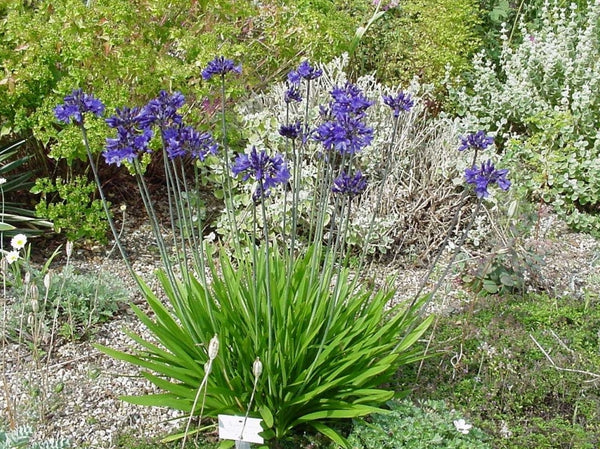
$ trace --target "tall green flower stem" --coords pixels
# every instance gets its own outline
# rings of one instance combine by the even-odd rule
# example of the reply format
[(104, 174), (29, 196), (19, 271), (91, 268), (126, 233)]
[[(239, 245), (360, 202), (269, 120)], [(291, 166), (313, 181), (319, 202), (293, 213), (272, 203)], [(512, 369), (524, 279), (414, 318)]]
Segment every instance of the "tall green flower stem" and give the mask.
[(221, 74), (221, 124), (222, 132), (223, 162), (224, 192), (225, 206), (227, 215), (231, 228), (233, 239), (234, 248), (236, 251), (238, 256), (242, 258), (242, 252), (239, 240), (236, 238), (239, 235), (236, 218), (234, 212), (235, 208), (230, 173), (231, 173), (229, 149), (227, 135), (226, 106), (226, 93), (225, 74)]
[(82, 120), (79, 126), (82, 133), (85, 148), (88, 159), (101, 200), (103, 208), (117, 247), (127, 268), (131, 275), (138, 285), (138, 287), (143, 288), (138, 276), (134, 271), (128, 256), (119, 238), (119, 234), (112, 218), (112, 215), (108, 207), (108, 203), (104, 194), (101, 182), (98, 173), (96, 162), (93, 158), (86, 129)]

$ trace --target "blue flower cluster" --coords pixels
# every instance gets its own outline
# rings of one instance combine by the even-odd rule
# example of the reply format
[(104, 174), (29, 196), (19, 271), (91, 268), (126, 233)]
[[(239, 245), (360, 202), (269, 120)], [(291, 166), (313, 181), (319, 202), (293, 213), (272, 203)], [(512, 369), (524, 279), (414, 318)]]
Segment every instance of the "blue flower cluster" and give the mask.
[(56, 119), (64, 123), (69, 124), (72, 120), (74, 124), (81, 125), (83, 122), (83, 114), (89, 112), (97, 116), (101, 116), (104, 112), (105, 107), (103, 103), (91, 95), (85, 93), (80, 89), (74, 89), (71, 94), (64, 97), (64, 103), (59, 105), (54, 108), (54, 114)]
[(287, 125), (281, 125), (279, 129), (279, 134), (282, 136), (293, 140), (298, 138), (301, 134), (301, 125), (300, 121), (295, 121), (297, 122)]
[(241, 65), (236, 66), (234, 62), (222, 56), (220, 56), (209, 62), (206, 68), (201, 72), (203, 79), (210, 80), (214, 76), (223, 76), (231, 72), (239, 74), (241, 73)]
[(409, 93), (407, 93), (400, 91), (396, 96), (388, 95), (383, 95), (384, 104), (388, 105), (393, 111), (394, 118), (398, 118), (402, 111), (408, 112), (414, 105), (414, 101)]
[(465, 170), (466, 183), (475, 185), (475, 191), (478, 198), (485, 198), (489, 196), (488, 188), (490, 184), (496, 183), (500, 189), (507, 191), (511, 185), (510, 181), (506, 178), (508, 171), (507, 169), (496, 169), (491, 161), (489, 159), (479, 167), (476, 165)]
[(150, 152), (148, 145), (153, 136), (152, 126), (152, 119), (144, 109), (123, 107), (122, 109), (116, 108), (116, 114), (105, 121), (111, 128), (115, 128), (117, 132), (117, 138), (106, 138), (106, 147), (103, 155), (107, 164), (113, 164), (120, 166), (123, 161), (132, 162), (140, 154), (146, 152)]
[(338, 194), (346, 195), (351, 198), (359, 195), (366, 189), (367, 185), (366, 179), (360, 170), (357, 170), (354, 175), (346, 174), (344, 171), (333, 181), (332, 192)]
[(209, 132), (202, 133), (190, 126), (180, 126), (165, 129), (163, 136), (165, 141), (167, 154), (170, 159), (187, 156), (204, 161), (209, 154), (216, 154), (218, 146)]
[(373, 141), (373, 129), (365, 124), (366, 111), (373, 103), (367, 99), (359, 88), (347, 82), (346, 86), (334, 88), (330, 93), (333, 99), (329, 104), (328, 108), (322, 108), (321, 113), (325, 120), (313, 133), (312, 138), (323, 145), (328, 151), (336, 150), (341, 154), (354, 154), (362, 150)]
[(265, 150), (258, 151), (254, 146), (249, 154), (239, 154), (236, 159), (232, 168), (232, 172), (236, 176), (243, 174), (242, 180), (245, 181), (252, 179), (257, 182), (253, 197), (254, 201), (259, 201), (263, 198), (269, 195), (271, 188), (275, 187), (279, 184), (287, 183), (290, 178), (290, 174), (286, 164), (281, 154), (277, 154), (273, 156), (269, 156)]
[(308, 61), (303, 61), (296, 70), (291, 71), (288, 75), (288, 81), (293, 85), (299, 85), (302, 79), (309, 80), (313, 80), (319, 78), (322, 74), (322, 70), (312, 66), (310, 64)]
[(171, 94), (165, 91), (161, 91), (157, 98), (150, 100), (147, 105), (142, 108), (116, 108), (116, 114), (105, 121), (109, 126), (116, 129), (117, 137), (106, 139), (106, 148), (103, 154), (106, 163), (119, 166), (125, 161), (130, 163), (144, 152), (150, 152), (149, 145), (150, 141), (154, 135), (153, 127), (158, 125), (167, 154), (170, 159), (189, 156), (197, 159), (204, 160), (208, 154), (215, 154), (217, 150), (217, 145), (209, 133), (202, 133), (189, 126), (184, 126), (182, 117), (178, 112), (185, 102), (184, 96), (179, 92)]
[(485, 150), (489, 145), (493, 144), (494, 140), (493, 137), (487, 135), (485, 131), (480, 130), (475, 133), (468, 134), (466, 137), (461, 137), (461, 144), (457, 150), (462, 151), (469, 149), (480, 150)]

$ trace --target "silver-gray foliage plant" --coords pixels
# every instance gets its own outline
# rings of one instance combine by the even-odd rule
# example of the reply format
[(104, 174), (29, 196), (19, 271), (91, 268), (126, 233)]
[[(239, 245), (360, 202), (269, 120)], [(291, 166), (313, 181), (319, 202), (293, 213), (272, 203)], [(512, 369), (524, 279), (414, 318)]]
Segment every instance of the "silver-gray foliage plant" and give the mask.
[(530, 198), (548, 203), (574, 227), (593, 232), (600, 223), (598, 214), (600, 203), (600, 34), (599, 30), (600, 0), (591, 0), (585, 10), (580, 11), (574, 3), (566, 6), (557, 0), (546, 0), (541, 9), (539, 22), (535, 24), (518, 23), (520, 39), (510, 36), (506, 26), (502, 34), (503, 43), (499, 66), (495, 66), (483, 51), (474, 57), (471, 87), (447, 79), (447, 87), (460, 115), (459, 126), (465, 131), (485, 129), (495, 134), (498, 142), (505, 142), (504, 166), (511, 168), (515, 182)]
[(71, 447), (69, 440), (63, 439), (53, 439), (37, 442), (31, 442), (34, 432), (32, 427), (28, 426), (21, 426), (13, 430), (0, 430), (0, 449), (19, 449), (23, 448), (32, 449), (65, 449)]
[[(367, 246), (369, 252), (386, 253), (394, 244), (420, 250), (431, 245), (440, 236), (439, 223), (451, 218), (450, 210), (458, 203), (459, 194), (453, 186), (463, 182), (462, 172), (467, 162), (459, 162), (460, 156), (456, 150), (459, 139), (456, 123), (446, 119), (435, 119), (428, 116), (426, 102), (430, 87), (420, 85), (416, 79), (405, 90), (400, 86), (387, 87), (378, 82), (373, 75), (366, 75), (354, 82), (374, 104), (368, 111), (367, 124), (375, 130), (372, 143), (356, 156), (362, 171), (367, 177), (369, 186), (351, 212), (347, 244), (360, 248)], [(237, 111), (243, 121), (243, 132), (249, 146), (264, 147), (285, 152), (285, 139), (279, 135), (278, 129), (286, 120), (286, 105), (283, 101), (286, 85), (282, 81), (238, 106)], [(313, 81), (308, 109), (309, 123), (312, 127), (319, 123), (319, 106), (327, 104), (331, 99), (329, 92), (336, 86), (343, 86), (347, 80), (348, 56), (344, 55), (322, 66), (323, 76)], [(382, 102), (382, 95), (395, 93), (400, 90), (410, 93), (415, 103), (412, 109), (401, 114), (398, 131), (391, 152), (389, 147), (392, 136), (393, 118), (389, 108)], [(316, 157), (307, 157), (302, 166), (302, 192), (313, 192), (317, 172)], [(272, 229), (280, 229), (283, 219), (285, 202), (282, 195), (271, 199), (269, 218)], [(251, 192), (237, 196), (238, 206), (248, 206), (238, 212), (244, 217), (238, 220), (243, 230), (244, 222), (251, 231)], [(304, 120), (307, 105), (303, 102), (292, 106), (288, 121)], [(311, 199), (307, 195), (301, 199), (300, 220), (309, 220)], [(303, 147), (314, 156), (323, 148), (313, 141)], [(218, 228), (223, 232), (226, 220), (222, 216)]]

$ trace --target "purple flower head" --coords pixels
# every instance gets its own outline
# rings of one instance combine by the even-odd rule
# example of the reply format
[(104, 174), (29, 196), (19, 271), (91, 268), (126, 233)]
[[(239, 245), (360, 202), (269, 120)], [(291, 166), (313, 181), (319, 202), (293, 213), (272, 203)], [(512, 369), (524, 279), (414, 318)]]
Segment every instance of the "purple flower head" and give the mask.
[(201, 73), (204, 80), (210, 80), (213, 76), (218, 75), (223, 76), (230, 72), (234, 72), (241, 75), (241, 65), (236, 66), (234, 62), (222, 56), (220, 56), (209, 62), (207, 66)]
[(107, 125), (117, 130), (117, 138), (106, 138), (106, 148), (103, 153), (106, 163), (120, 166), (123, 161), (131, 162), (138, 157), (139, 153), (150, 152), (148, 145), (153, 136), (153, 132), (150, 126), (150, 122), (144, 110), (137, 108), (125, 108), (117, 108), (115, 115), (106, 119)]
[[(308, 61), (303, 61), (299, 66), (296, 72), (298, 76), (306, 80), (313, 80), (319, 78), (322, 74), (322, 70), (316, 68), (311, 66)], [(288, 77), (289, 80), (289, 74)]]
[(369, 127), (362, 121), (354, 117), (348, 116), (342, 116), (335, 120), (327, 121), (319, 126), (312, 135), (313, 140), (321, 142), (328, 151), (335, 150), (342, 154), (355, 154), (370, 144), (373, 138), (373, 129)]
[(152, 130), (148, 128), (133, 132), (120, 126), (117, 130), (117, 138), (106, 138), (106, 147), (103, 155), (107, 164), (113, 164), (120, 166), (123, 161), (131, 162), (138, 157), (140, 153), (146, 152), (150, 152), (148, 145), (153, 135)]
[(359, 169), (353, 176), (344, 172), (343, 172), (333, 181), (332, 192), (338, 194), (346, 195), (352, 198), (361, 194), (367, 188), (367, 181)]
[(286, 164), (281, 154), (277, 154), (271, 158), (264, 150), (258, 152), (254, 146), (249, 154), (239, 154), (236, 159), (232, 168), (232, 172), (236, 176), (243, 174), (242, 180), (246, 181), (252, 178), (256, 181), (257, 185), (253, 197), (256, 202), (263, 197), (268, 196), (271, 188), (287, 182), (290, 178), (290, 174)]
[(387, 95), (383, 95), (383, 99), (385, 104), (389, 106), (393, 111), (394, 117), (397, 119), (402, 111), (408, 111), (414, 106), (414, 102), (412, 99), (410, 94), (401, 91), (395, 96)]
[(170, 159), (189, 155), (193, 158), (204, 161), (208, 154), (216, 154), (218, 146), (210, 133), (202, 133), (190, 126), (181, 126), (174, 128), (168, 128), (163, 131), (163, 137), (165, 141), (167, 154)]
[(80, 89), (75, 89), (71, 94), (64, 97), (64, 103), (56, 106), (54, 112), (56, 119), (67, 124), (69, 124), (72, 120), (74, 124), (81, 125), (83, 122), (83, 113), (90, 112), (97, 116), (101, 116), (104, 112), (105, 107), (103, 103), (91, 95), (85, 93)]
[(299, 86), (301, 82), (302, 78), (298, 72), (299, 71), (293, 70), (288, 73), (287, 78), (288, 83), (293, 86)]
[(302, 97), (298, 85), (296, 85), (288, 83), (289, 86), (284, 95), (284, 101), (287, 103), (297, 102), (301, 102), (302, 101)]
[(171, 94), (163, 90), (156, 99), (150, 100), (143, 110), (144, 119), (148, 121), (148, 124), (152, 123), (157, 124), (162, 128), (166, 128), (174, 124), (180, 124), (182, 121), (182, 116), (176, 112), (185, 104), (185, 97), (179, 92), (175, 92)]
[(461, 135), (461, 144), (458, 149), (460, 151), (466, 150), (470, 148), (478, 150), (482, 150), (486, 149), (489, 145), (493, 144), (494, 140), (493, 137), (486, 135), (485, 131), (480, 130), (475, 133), (470, 133), (465, 137)]
[(352, 114), (358, 117), (362, 117), (367, 109), (374, 103), (368, 99), (358, 87), (350, 83), (346, 83), (343, 87), (335, 87), (330, 93), (334, 100), (330, 104), (330, 110), (333, 115), (338, 117), (342, 115)]
[(297, 138), (301, 135), (301, 123), (298, 121), (294, 123), (289, 125), (282, 125), (279, 129), (279, 134), (282, 136), (293, 140)]
[(467, 184), (475, 184), (475, 191), (478, 198), (485, 198), (489, 196), (488, 186), (491, 184), (496, 183), (501, 190), (507, 191), (511, 184), (509, 180), (506, 177), (508, 170), (504, 169), (497, 170), (489, 159), (480, 166), (482, 167), (474, 166), (465, 170), (465, 177)]

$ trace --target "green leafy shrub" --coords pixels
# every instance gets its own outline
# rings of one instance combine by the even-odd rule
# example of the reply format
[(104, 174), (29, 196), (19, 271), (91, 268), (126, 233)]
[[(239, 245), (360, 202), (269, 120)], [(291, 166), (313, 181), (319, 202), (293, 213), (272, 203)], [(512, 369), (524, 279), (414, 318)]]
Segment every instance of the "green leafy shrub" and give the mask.
[(375, 71), (378, 79), (391, 84), (401, 83), (408, 84), (414, 76), (418, 76), (421, 82), (439, 84), (444, 78), (447, 65), (452, 66), (452, 73), (457, 74), (470, 67), (471, 56), (480, 47), (479, 28), (479, 2), (475, 0), (404, 0), (398, 6), (390, 9), (374, 23), (363, 37), (357, 49), (355, 63), (359, 68), (361, 74)]
[(0, 430), (0, 449), (64, 449), (70, 447), (70, 442), (65, 439), (50, 440), (38, 442), (31, 442), (34, 433), (33, 428), (25, 425), (14, 430)]
[(383, 414), (374, 414), (370, 421), (355, 421), (353, 429), (348, 439), (354, 449), (416, 449), (439, 448), (448, 449), (455, 448), (469, 449), (474, 448), (487, 449), (491, 448), (484, 433), (466, 422), (457, 411), (449, 409), (443, 401), (435, 401), (427, 400), (414, 404), (411, 400), (389, 401), (390, 412)]
[(506, 144), (505, 165), (512, 167), (527, 198), (551, 203), (559, 214), (567, 219), (574, 228), (597, 234), (599, 229), (600, 195), (598, 180), (600, 153), (600, 140), (597, 135), (600, 124), (600, 86), (598, 20), (600, 16), (600, 6), (596, 1), (580, 12), (574, 3), (570, 9), (559, 5), (559, 1), (549, 1), (542, 6), (537, 26), (520, 22), (520, 40), (509, 45), (508, 29), (503, 31), (504, 43), (498, 68), (483, 52), (475, 57), (471, 86), (458, 88), (449, 86), (451, 96), (456, 103), (464, 127), (468, 129), (488, 129), (497, 132), (496, 142)]
[(96, 191), (96, 184), (88, 181), (85, 177), (80, 176), (69, 182), (58, 177), (54, 183), (48, 178), (41, 178), (37, 179), (31, 191), (42, 196), (36, 207), (36, 215), (51, 220), (55, 231), (59, 233), (64, 232), (68, 240), (75, 241), (86, 239), (105, 243), (108, 226), (100, 199), (90, 199)]

